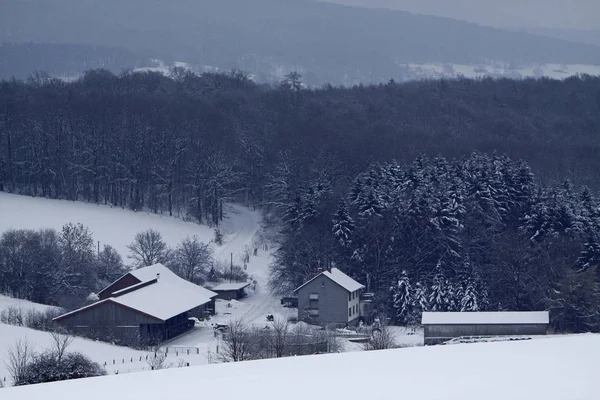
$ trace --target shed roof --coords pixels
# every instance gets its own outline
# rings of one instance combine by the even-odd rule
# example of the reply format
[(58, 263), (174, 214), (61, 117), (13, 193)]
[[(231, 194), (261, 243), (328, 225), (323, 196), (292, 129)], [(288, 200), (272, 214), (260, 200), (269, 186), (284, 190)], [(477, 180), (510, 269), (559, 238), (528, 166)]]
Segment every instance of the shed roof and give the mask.
[(235, 282), (231, 283), (222, 283), (210, 288), (214, 291), (224, 291), (239, 290), (249, 286), (251, 282)]
[(331, 270), (327, 270), (322, 272), (299, 287), (293, 291), (296, 292), (306, 285), (311, 282), (318, 277), (322, 275), (328, 278), (336, 283), (345, 289), (349, 292), (353, 292), (358, 290), (364, 288), (365, 286), (359, 283), (344, 273), (340, 270), (336, 268), (331, 268)]
[(448, 325), (471, 324), (549, 324), (549, 311), (521, 312), (502, 312), (422, 312), (422, 325)]

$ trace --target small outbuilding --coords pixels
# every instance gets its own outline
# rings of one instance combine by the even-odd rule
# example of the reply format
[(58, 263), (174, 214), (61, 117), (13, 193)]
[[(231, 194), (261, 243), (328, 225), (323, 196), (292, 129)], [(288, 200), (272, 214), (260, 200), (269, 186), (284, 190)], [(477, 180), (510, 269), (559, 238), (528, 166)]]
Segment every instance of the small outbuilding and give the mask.
[(422, 325), (424, 329), (424, 344), (427, 345), (443, 343), (454, 338), (467, 337), (519, 336), (540, 335), (546, 335), (549, 324), (549, 311), (537, 311), (533, 312), (422, 312)]
[(235, 282), (231, 283), (225, 283), (219, 284), (211, 288), (213, 292), (217, 293), (217, 298), (224, 300), (238, 300), (243, 298), (247, 296), (246, 288), (250, 286), (251, 282)]

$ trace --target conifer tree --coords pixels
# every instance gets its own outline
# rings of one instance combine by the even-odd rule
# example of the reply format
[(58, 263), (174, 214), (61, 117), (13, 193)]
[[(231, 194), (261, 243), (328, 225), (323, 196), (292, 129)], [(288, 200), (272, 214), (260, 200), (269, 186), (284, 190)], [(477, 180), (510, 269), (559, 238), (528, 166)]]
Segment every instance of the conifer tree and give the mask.
[(403, 270), (399, 279), (398, 280), (396, 285), (391, 288), (391, 290), (393, 297), (393, 304), (396, 314), (396, 321), (401, 324), (409, 325), (413, 325), (415, 321), (415, 300), (413, 296), (413, 292), (409, 278), (405, 269)]
[(351, 236), (355, 226), (353, 220), (349, 214), (348, 208), (346, 202), (342, 200), (339, 204), (335, 215), (333, 221), (333, 226), (332, 230), (335, 238), (342, 247), (347, 248), (351, 242)]
[(450, 295), (448, 291), (449, 287), (448, 283), (443, 273), (441, 261), (439, 261), (436, 267), (436, 271), (432, 283), (429, 295), (429, 304), (432, 311), (448, 311), (451, 307), (451, 302)]

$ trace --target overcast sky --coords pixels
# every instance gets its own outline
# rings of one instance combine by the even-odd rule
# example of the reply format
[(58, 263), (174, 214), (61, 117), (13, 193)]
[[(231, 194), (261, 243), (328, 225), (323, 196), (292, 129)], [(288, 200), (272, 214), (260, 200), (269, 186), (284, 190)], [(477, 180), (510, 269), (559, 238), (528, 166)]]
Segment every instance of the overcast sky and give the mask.
[(321, 0), (350, 5), (396, 8), (411, 12), (442, 16), (465, 20), (491, 26), (517, 28), (548, 28), (577, 29), (600, 29), (600, 0)]

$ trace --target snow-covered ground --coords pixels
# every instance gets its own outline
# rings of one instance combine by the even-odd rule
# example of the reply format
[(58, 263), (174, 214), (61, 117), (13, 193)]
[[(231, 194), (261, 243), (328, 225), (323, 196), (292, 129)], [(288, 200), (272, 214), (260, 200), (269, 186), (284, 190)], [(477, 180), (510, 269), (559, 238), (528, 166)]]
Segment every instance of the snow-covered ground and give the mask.
[[(17, 195), (0, 192), (0, 233), (9, 229), (37, 229), (50, 228), (60, 231), (63, 225), (70, 222), (81, 223), (89, 228), (95, 240), (100, 242), (101, 246), (108, 244), (114, 247), (122, 256), (126, 264), (128, 252), (127, 245), (131, 243), (136, 233), (149, 229), (153, 229), (159, 231), (168, 245), (174, 247), (187, 236), (196, 235), (202, 241), (208, 244), (214, 237), (214, 230), (207, 226), (164, 215), (147, 212), (136, 212), (126, 209), (89, 203), (50, 199)], [(220, 229), (225, 233), (225, 242), (223, 246), (213, 246), (215, 256), (228, 260), (230, 253), (234, 252), (234, 260), (239, 264), (237, 260), (245, 245), (251, 245), (254, 236), (260, 227), (260, 213), (238, 205), (226, 205), (226, 217)]]
[(581, 335), (544, 340), (424, 347), (381, 351), (349, 353), (276, 359), (156, 371), (1, 389), (2, 400), (22, 400), (43, 398), (49, 400), (103, 400), (107, 398), (156, 400), (170, 399), (189, 400), (200, 398), (304, 400), (308, 398), (329, 399), (380, 399), (417, 398), (421, 400), (529, 400), (533, 399), (556, 400), (594, 400), (599, 397), (595, 378), (600, 372), (597, 356), (600, 352), (600, 335)]
[(533, 78), (546, 77), (556, 79), (564, 79), (579, 74), (600, 75), (600, 66), (596, 65), (570, 64), (544, 64), (521, 66), (513, 66), (503, 63), (490, 63), (477, 65), (433, 63), (417, 64), (401, 64), (401, 66), (410, 70), (411, 74), (410, 79), (428, 79), (451, 78), (459, 76), (463, 76), (467, 78), (474, 78), (487, 76), (513, 78), (517, 79), (533, 77)]
[[(177, 218), (145, 212), (134, 212), (130, 210), (95, 204), (14, 195), (0, 192), (0, 233), (9, 229), (33, 229), (52, 228), (58, 230), (67, 222), (82, 223), (88, 227), (96, 240), (114, 247), (127, 262), (127, 246), (138, 232), (148, 229), (155, 229), (161, 233), (166, 243), (173, 247), (188, 235), (196, 235), (202, 241), (209, 243), (214, 237), (214, 232), (211, 228)], [(272, 250), (267, 242), (268, 251), (261, 247), (264, 243), (259, 234), (262, 220), (260, 213), (239, 205), (229, 204), (226, 208), (226, 216), (220, 228), (224, 233), (224, 243), (220, 246), (212, 243), (215, 259), (228, 264), (233, 254), (234, 264), (241, 265), (244, 252), (249, 249), (251, 256), (246, 271), (256, 283), (252, 292), (238, 307), (228, 308), (226, 302), (219, 303), (218, 314), (211, 323), (227, 323), (232, 319), (242, 318), (250, 323), (260, 320), (265, 322), (267, 313), (277, 313), (280, 308), (277, 300), (271, 296), (267, 288), (268, 266), (271, 260)], [(102, 365), (106, 362), (108, 373), (141, 371), (148, 368), (145, 357), (147, 353), (78, 338), (71, 349), (80, 351)], [(169, 357), (174, 357), (172, 362), (176, 364), (181, 359), (193, 365), (212, 363), (216, 349), (212, 326), (205, 324), (165, 345), (169, 347)], [(49, 339), (48, 334), (21, 327), (8, 326), (0, 324), (0, 361), (4, 357), (4, 349), (18, 338), (25, 336), (40, 350), (44, 350)], [(29, 308), (43, 309), (49, 307), (0, 295), (0, 311), (11, 306), (16, 306), (25, 310)], [(7, 375), (4, 364), (0, 362), (0, 378)], [(113, 360), (121, 360), (121, 365), (111, 364)], [(252, 255), (254, 247), (258, 248), (257, 256)]]
[[(147, 352), (138, 351), (125, 347), (116, 346), (106, 343), (94, 341), (77, 337), (66, 351), (73, 351), (80, 352), (101, 365), (106, 363), (107, 373), (115, 373), (119, 368), (123, 372), (127, 372), (128, 369), (137, 370), (148, 369), (148, 365), (145, 360)], [(52, 339), (49, 333), (28, 328), (3, 324), (0, 324), (0, 379), (10, 382), (10, 378), (4, 361), (7, 360), (6, 356), (8, 347), (13, 345), (17, 339), (25, 339), (33, 345), (34, 351), (39, 353), (51, 348), (52, 343)], [(143, 362), (140, 362), (140, 357), (143, 357)], [(133, 359), (136, 363), (131, 363)]]
[(19, 309), (24, 313), (31, 309), (38, 311), (45, 311), (50, 308), (54, 308), (55, 307), (42, 304), (32, 302), (25, 300), (17, 299), (0, 294), (0, 312), (7, 309), (11, 307), (15, 307)]

